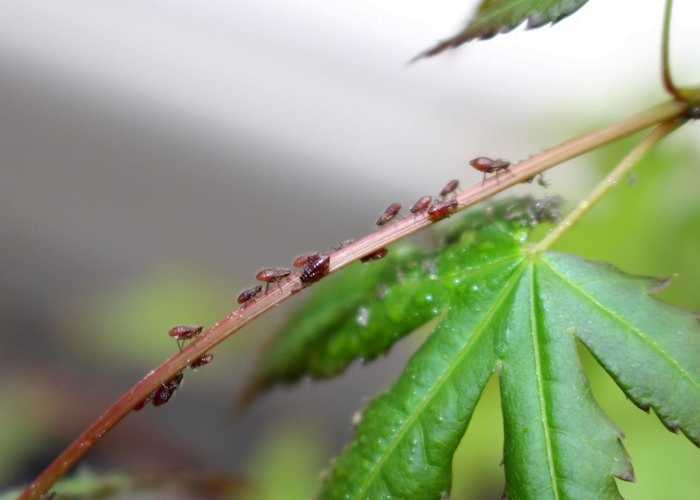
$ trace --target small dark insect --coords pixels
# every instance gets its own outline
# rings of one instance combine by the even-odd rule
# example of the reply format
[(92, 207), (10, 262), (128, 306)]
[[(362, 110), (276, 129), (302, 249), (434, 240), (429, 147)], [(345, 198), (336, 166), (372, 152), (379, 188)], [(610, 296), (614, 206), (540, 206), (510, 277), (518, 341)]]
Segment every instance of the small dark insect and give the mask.
[(388, 248), (381, 248), (371, 253), (366, 255), (359, 260), (364, 263), (384, 258), (388, 253)]
[(237, 302), (246, 306), (248, 302), (254, 298), (262, 292), (262, 285), (255, 285), (241, 292), (238, 297)]
[[(510, 162), (502, 160), (493, 160), (486, 157), (478, 157), (471, 160), (469, 163), (472, 167), (479, 171), (485, 173), (481, 184), (483, 185), (486, 179), (486, 175), (490, 173), (495, 173), (497, 174), (502, 171), (507, 170), (510, 166)], [(497, 176), (497, 183), (498, 181), (498, 174)]]
[(267, 268), (259, 271), (256, 275), (256, 280), (266, 283), (265, 294), (267, 294), (268, 288), (271, 283), (277, 283), (283, 279), (291, 274), (291, 270), (283, 268), (271, 269), (272, 268)]
[(293, 267), (298, 268), (303, 268), (309, 259), (314, 258), (321, 254), (318, 252), (312, 252), (310, 253), (302, 254), (296, 257), (293, 263)]
[(171, 379), (160, 386), (151, 396), (151, 404), (156, 407), (166, 404), (180, 385), (184, 376), (182, 372), (180, 372)]
[(428, 210), (427, 214), (430, 219), (434, 221), (438, 221), (443, 219), (449, 217), (456, 208), (457, 208), (458, 204), (457, 200), (453, 199), (442, 202), (438, 202), (432, 205)]
[(177, 340), (177, 344), (181, 352), (185, 341), (190, 339), (198, 335), (202, 332), (203, 328), (202, 326), (180, 325), (174, 327), (169, 330), (168, 334)]
[(432, 201), (432, 196), (423, 196), (410, 208), (410, 213), (414, 214), (418, 214), (423, 212), (428, 209)]
[(327, 254), (319, 253), (309, 258), (304, 265), (300, 278), (301, 284), (308, 285), (317, 282), (327, 274), (328, 274), (330, 263), (330, 256)]
[(382, 226), (390, 221), (398, 214), (401, 209), (401, 204), (397, 203), (391, 203), (385, 210), (376, 222), (376, 226)]
[(164, 386), (160, 386), (152, 395), (151, 402), (154, 407), (158, 407), (163, 405), (167, 403), (170, 399), (174, 392)]
[(199, 358), (191, 363), (189, 367), (194, 370), (208, 364), (213, 360), (214, 356), (212, 353), (208, 353), (203, 355)]
[(446, 184), (444, 188), (440, 191), (439, 196), (444, 199), (444, 198), (453, 193), (458, 189), (459, 185), (459, 180), (455, 179), (453, 179)]

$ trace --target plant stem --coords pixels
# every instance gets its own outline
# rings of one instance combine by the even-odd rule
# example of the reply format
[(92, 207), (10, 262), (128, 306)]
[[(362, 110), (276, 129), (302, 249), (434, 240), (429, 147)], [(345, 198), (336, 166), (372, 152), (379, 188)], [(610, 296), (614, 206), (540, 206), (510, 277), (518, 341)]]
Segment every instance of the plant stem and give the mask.
[(665, 137), (686, 122), (682, 120), (674, 120), (662, 123), (630, 151), (606, 177), (603, 181), (599, 183), (589, 195), (573, 210), (544, 238), (534, 247), (534, 251), (544, 251), (553, 243), (581, 217), (611, 189), (617, 185), (622, 177), (626, 174), (638, 163), (640, 159)]
[[(273, 291), (230, 313), (182, 350), (147, 375), (116, 402), (67, 447), (35, 480), (22, 494), (21, 499), (39, 499), (84, 456), (94, 445), (135, 407), (167, 381), (217, 345), (258, 317), (292, 295), (292, 289), (300, 283), (298, 273)], [(511, 176), (493, 176), (484, 183), (480, 182), (457, 195), (458, 212), (514, 185), (526, 181), (544, 170), (604, 145), (643, 130), (649, 127), (681, 116), (687, 112), (687, 103), (670, 101), (651, 108), (640, 114), (568, 141), (532, 157), (511, 168)], [(426, 215), (407, 217), (390, 226), (379, 230), (332, 253), (330, 263), (330, 272), (344, 268), (360, 258), (429, 226), (433, 223)]]
[(662, 63), (662, 77), (665, 89), (678, 100), (686, 100), (683, 94), (675, 85), (672, 78), (670, 66), (670, 40), (671, 18), (673, 4), (673, 0), (666, 0), (665, 5), (662, 36), (662, 45), (661, 49)]

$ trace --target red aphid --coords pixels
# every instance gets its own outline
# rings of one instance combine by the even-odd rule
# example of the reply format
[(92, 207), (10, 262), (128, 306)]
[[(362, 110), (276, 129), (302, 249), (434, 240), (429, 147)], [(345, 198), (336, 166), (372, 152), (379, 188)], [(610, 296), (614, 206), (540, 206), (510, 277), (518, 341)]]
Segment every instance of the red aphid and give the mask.
[(444, 188), (440, 191), (439, 195), (442, 199), (453, 193), (458, 189), (459, 185), (459, 180), (455, 179), (453, 179), (446, 184)]
[(376, 226), (382, 226), (386, 224), (390, 221), (400, 212), (401, 208), (401, 204), (397, 203), (391, 203), (385, 210), (376, 222)]
[(274, 269), (270, 268), (266, 268), (259, 271), (256, 275), (256, 280), (266, 283), (265, 292), (267, 295), (268, 288), (271, 283), (277, 283), (283, 279), (291, 274), (291, 269), (280, 268)]
[(302, 254), (296, 257), (293, 263), (293, 267), (298, 268), (303, 268), (309, 259), (318, 257), (321, 254), (318, 252), (312, 252), (310, 253)]
[(172, 337), (176, 339), (178, 346), (181, 351), (185, 341), (190, 339), (198, 335), (202, 332), (203, 328), (202, 326), (183, 325), (179, 325), (171, 328), (168, 333)]
[(254, 298), (262, 292), (262, 285), (255, 285), (241, 292), (238, 297), (237, 302), (246, 306), (248, 302)]
[(182, 372), (180, 372), (171, 379), (161, 385), (152, 395), (151, 400), (152, 405), (156, 407), (166, 404), (180, 385), (184, 376)]
[(410, 208), (410, 213), (414, 214), (418, 214), (423, 212), (428, 209), (432, 201), (432, 196), (423, 196)]
[[(511, 166), (510, 162), (502, 160), (495, 160), (485, 157), (478, 157), (473, 159), (469, 162), (472, 167), (479, 171), (485, 173), (482, 182), (482, 186), (485, 181), (487, 174), (494, 173), (498, 174), (500, 172), (506, 170)], [(498, 181), (498, 175), (497, 177), (497, 183)]]
[(214, 356), (212, 353), (208, 353), (203, 355), (199, 358), (191, 363), (189, 367), (194, 370), (208, 364), (213, 360)]
[(458, 203), (456, 199), (453, 199), (442, 202), (438, 202), (432, 205), (428, 210), (427, 215), (431, 220), (436, 221), (449, 217), (456, 209), (458, 207)]
[(371, 253), (366, 255), (359, 260), (364, 263), (384, 258), (388, 253), (388, 248), (381, 248)]
[(328, 254), (319, 253), (309, 258), (304, 265), (300, 278), (301, 283), (305, 285), (305, 286), (316, 282), (329, 273), (330, 257)]

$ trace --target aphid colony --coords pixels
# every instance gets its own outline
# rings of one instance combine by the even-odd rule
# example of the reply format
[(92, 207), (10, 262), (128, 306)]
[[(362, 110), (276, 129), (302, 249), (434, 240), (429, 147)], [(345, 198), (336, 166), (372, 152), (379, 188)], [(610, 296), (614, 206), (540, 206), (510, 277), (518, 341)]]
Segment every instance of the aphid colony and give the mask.
[[(448, 182), (435, 199), (430, 196), (423, 196), (414, 203), (409, 211), (414, 217), (423, 214), (432, 221), (439, 221), (452, 215), (458, 207), (456, 193), (459, 187), (459, 180), (453, 179)], [(330, 267), (330, 254), (321, 252), (313, 252), (297, 256), (292, 263), (294, 268), (300, 269), (299, 282), (293, 286), (290, 293), (295, 294), (326, 276)], [(253, 300), (262, 294), (267, 295), (270, 285), (281, 285), (282, 281), (290, 278), (293, 270), (285, 268), (266, 268), (261, 270), (254, 276), (262, 284), (256, 284), (240, 292), (236, 301), (244, 308)], [(184, 376), (182, 371), (164, 383), (133, 409), (140, 410), (149, 402), (154, 406), (161, 406), (167, 403), (181, 384)], [(500, 172), (509, 169), (510, 162), (479, 157), (470, 161), (470, 165), (484, 174), (484, 183), (487, 174), (494, 173), (498, 176)], [(170, 329), (168, 333), (176, 342), (181, 352), (185, 342), (198, 336), (203, 330), (202, 326), (179, 325)], [(400, 203), (391, 203), (379, 217), (375, 224), (379, 229), (396, 218), (402, 207)], [(388, 248), (380, 248), (360, 258), (362, 264), (384, 258), (388, 253)], [(193, 370), (210, 363), (213, 359), (213, 354), (207, 353), (192, 361), (188, 366)], [(349, 242), (345, 242), (333, 250), (341, 248)]]
[[(171, 379), (162, 383), (160, 387), (150, 394), (147, 397), (134, 407), (134, 411), (141, 410), (146, 404), (150, 403), (156, 407), (166, 404), (180, 386), (184, 377), (184, 372), (179, 372)], [(168, 334), (177, 341), (178, 348), (181, 352), (185, 341), (193, 339), (203, 331), (203, 326), (185, 325), (179, 325), (169, 329)], [(190, 369), (195, 370), (210, 363), (215, 356), (211, 353), (207, 353), (191, 361), (189, 365)]]
[[(455, 179), (449, 181), (439, 193), (438, 197), (423, 196), (416, 201), (409, 210), (412, 215), (417, 216), (423, 214), (432, 221), (439, 221), (452, 215), (458, 207), (456, 193), (459, 187), (459, 180)], [(299, 282), (292, 287), (291, 293), (296, 294), (308, 286), (318, 281), (328, 274), (330, 263), (330, 254), (321, 252), (314, 252), (297, 256), (292, 264), (294, 268), (300, 269)], [(249, 302), (255, 299), (262, 294), (267, 295), (270, 285), (279, 284), (285, 279), (290, 279), (292, 270), (284, 268), (267, 268), (259, 271), (256, 275), (257, 280), (265, 284), (264, 291), (261, 284), (254, 285), (240, 292), (236, 301), (245, 308)], [(510, 163), (503, 160), (492, 160), (482, 156), (470, 161), (471, 166), (484, 173), (484, 177), (488, 173), (498, 173), (509, 168)], [(395, 202), (387, 206), (376, 221), (375, 226), (381, 228), (387, 225), (399, 215), (402, 207), (400, 203)], [(388, 254), (388, 248), (381, 248), (362, 257), (360, 261), (365, 263), (381, 259)], [(348, 242), (345, 242), (332, 250), (337, 250), (342, 247)]]

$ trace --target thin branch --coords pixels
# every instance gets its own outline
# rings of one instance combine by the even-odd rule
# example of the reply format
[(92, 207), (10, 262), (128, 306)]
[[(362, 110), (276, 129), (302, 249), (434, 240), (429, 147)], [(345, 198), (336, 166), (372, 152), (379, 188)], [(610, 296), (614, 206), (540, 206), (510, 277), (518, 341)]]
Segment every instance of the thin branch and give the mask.
[(573, 210), (544, 238), (534, 247), (534, 251), (544, 251), (553, 243), (604, 196), (609, 190), (616, 186), (619, 182), (641, 159), (647, 153), (661, 140), (686, 122), (678, 119), (663, 123), (656, 128), (629, 152), (608, 175), (594, 189), (588, 196), (579, 203), (577, 207)]
[(675, 85), (672, 78), (670, 66), (670, 41), (671, 19), (673, 0), (666, 0), (665, 5), (663, 24), (661, 55), (662, 57), (662, 78), (665, 89), (678, 100), (686, 100), (683, 94)]
[[(292, 295), (292, 289), (300, 284), (299, 274), (295, 274), (271, 292), (232, 312), (171, 358), (148, 374), (94, 422), (45, 469), (23, 493), (21, 499), (36, 499), (47, 493), (52, 486), (62, 477), (110, 430), (163, 383), (169, 380), (207, 352), (255, 319)], [(458, 195), (456, 211), (462, 210), (514, 185), (528, 180), (544, 170), (611, 142), (680, 116), (687, 111), (684, 103), (672, 101), (654, 107), (642, 113), (601, 129), (570, 140), (530, 158), (511, 168), (512, 175), (489, 178), (484, 184), (480, 182)], [(329, 272), (336, 272), (364, 256), (425, 228), (434, 223), (426, 215), (414, 217), (407, 217), (389, 227), (383, 228), (332, 253)]]

